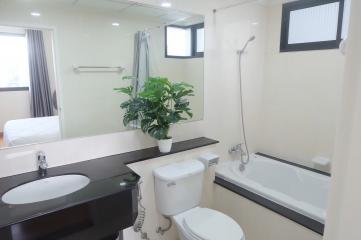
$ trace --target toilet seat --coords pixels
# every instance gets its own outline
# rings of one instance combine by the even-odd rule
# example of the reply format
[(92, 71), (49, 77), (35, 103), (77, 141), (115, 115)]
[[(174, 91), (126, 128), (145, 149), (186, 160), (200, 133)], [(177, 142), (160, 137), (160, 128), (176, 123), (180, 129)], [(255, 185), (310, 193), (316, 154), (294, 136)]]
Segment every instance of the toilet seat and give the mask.
[(197, 208), (185, 215), (182, 221), (182, 225), (187, 234), (191, 236), (195, 240), (221, 240), (225, 239), (230, 240), (243, 240), (244, 236), (243, 232), (241, 228), (233, 219), (226, 215), (217, 211), (211, 209), (203, 208)]

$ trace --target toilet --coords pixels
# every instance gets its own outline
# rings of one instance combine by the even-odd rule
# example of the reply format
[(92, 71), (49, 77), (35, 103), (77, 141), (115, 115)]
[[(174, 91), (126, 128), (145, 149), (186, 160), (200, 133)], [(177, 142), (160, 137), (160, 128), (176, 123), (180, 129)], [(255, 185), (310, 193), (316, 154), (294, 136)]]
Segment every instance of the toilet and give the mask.
[(205, 167), (199, 160), (188, 160), (186, 161), (172, 164), (155, 169), (153, 172), (155, 179), (155, 192), (156, 204), (159, 212), (165, 216), (171, 217), (177, 227), (178, 233), (181, 240), (245, 240), (242, 228), (230, 217), (218, 211), (206, 208), (199, 207), (203, 186), (203, 178)]

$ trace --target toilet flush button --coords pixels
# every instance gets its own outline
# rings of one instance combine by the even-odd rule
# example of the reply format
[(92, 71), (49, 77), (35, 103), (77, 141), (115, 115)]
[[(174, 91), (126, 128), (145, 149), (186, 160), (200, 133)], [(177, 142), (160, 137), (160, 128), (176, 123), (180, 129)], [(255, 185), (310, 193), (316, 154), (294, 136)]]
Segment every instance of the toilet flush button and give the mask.
[(127, 183), (123, 181), (118, 184), (121, 186), (126, 186), (127, 184)]

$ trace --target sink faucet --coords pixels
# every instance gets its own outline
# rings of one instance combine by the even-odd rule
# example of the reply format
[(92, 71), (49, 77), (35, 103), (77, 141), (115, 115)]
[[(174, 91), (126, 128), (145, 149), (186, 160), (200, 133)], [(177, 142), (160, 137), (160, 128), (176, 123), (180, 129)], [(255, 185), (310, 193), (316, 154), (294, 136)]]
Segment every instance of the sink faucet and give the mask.
[(41, 151), (37, 153), (37, 157), (38, 171), (39, 175), (43, 177), (44, 176), (45, 176), (47, 172), (48, 164), (46, 160), (46, 156), (44, 152)]

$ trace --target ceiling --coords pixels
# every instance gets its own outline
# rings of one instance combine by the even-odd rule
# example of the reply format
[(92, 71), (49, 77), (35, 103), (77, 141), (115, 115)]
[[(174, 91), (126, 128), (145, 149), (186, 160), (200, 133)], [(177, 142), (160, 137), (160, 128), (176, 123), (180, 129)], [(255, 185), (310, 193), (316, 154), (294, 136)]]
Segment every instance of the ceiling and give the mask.
[[(102, 14), (110, 14), (114, 16), (125, 17), (140, 18), (147, 19), (151, 21), (160, 22), (166, 24), (170, 24), (190, 19), (200, 19), (199, 22), (203, 20), (203, 16), (184, 12), (173, 9), (147, 5), (125, 0), (15, 0), (17, 1), (22, 4), (27, 4), (33, 6), (40, 6), (68, 8), (72, 8), (81, 10), (88, 11), (96, 12)], [(13, 1), (13, 0), (0, 0), (0, 2)]]

